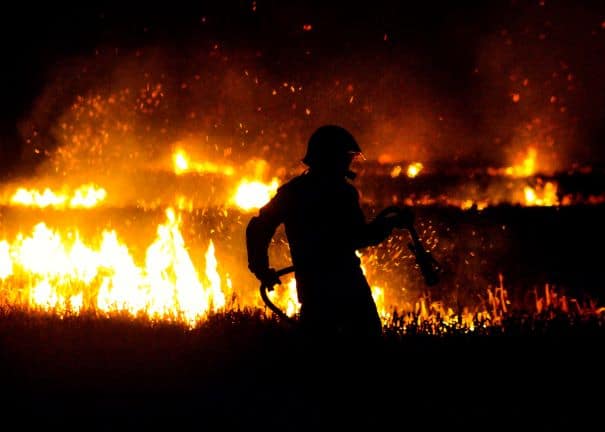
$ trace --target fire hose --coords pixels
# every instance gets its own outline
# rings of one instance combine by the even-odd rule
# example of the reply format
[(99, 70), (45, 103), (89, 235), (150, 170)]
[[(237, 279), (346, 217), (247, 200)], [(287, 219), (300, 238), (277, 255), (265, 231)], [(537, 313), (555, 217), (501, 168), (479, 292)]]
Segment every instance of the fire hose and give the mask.
[[(413, 242), (408, 243), (408, 249), (414, 254), (416, 262), (422, 275), (426, 285), (433, 286), (439, 282), (439, 275), (442, 271), (442, 267), (432, 255), (430, 252), (425, 249), (415, 228), (412, 220), (405, 220), (401, 217), (402, 213), (402, 209), (396, 206), (390, 206), (380, 212), (380, 216), (386, 218), (394, 217), (398, 219), (395, 224), (397, 228), (407, 229)], [(273, 287), (261, 282), (260, 289), (260, 294), (263, 301), (268, 308), (277, 316), (281, 319), (290, 323), (295, 323), (294, 319), (290, 317), (285, 313), (270, 300), (268, 296), (268, 291), (272, 291)], [(295, 266), (289, 266), (276, 271), (278, 277), (291, 273), (295, 270)]]
[[(291, 318), (272, 302), (268, 297), (268, 291), (272, 290), (273, 288), (264, 283), (261, 283), (260, 288), (260, 294), (263, 301), (268, 308), (277, 316), (284, 321), (293, 323), (294, 319)], [(290, 267), (283, 268), (277, 271), (276, 274), (279, 277), (290, 273), (295, 270), (294, 266), (288, 266)]]
[(443, 271), (442, 267), (432, 255), (424, 246), (415, 228), (412, 213), (407, 211), (406, 216), (401, 216), (404, 214), (404, 210), (396, 206), (390, 206), (381, 211), (379, 215), (385, 218), (395, 218), (395, 226), (398, 228), (407, 229), (413, 242), (408, 243), (408, 249), (414, 254), (416, 262), (427, 286), (435, 286), (439, 281), (439, 274)]

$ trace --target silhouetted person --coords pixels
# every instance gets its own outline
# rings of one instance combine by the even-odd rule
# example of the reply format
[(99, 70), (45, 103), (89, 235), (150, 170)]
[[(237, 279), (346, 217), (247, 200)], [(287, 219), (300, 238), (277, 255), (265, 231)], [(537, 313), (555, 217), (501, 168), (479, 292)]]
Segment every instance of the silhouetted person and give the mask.
[(300, 321), (303, 329), (309, 334), (324, 338), (339, 337), (360, 339), (367, 338), (378, 338), (382, 330), (381, 322), (368, 284), (360, 266), (360, 260), (356, 254), (356, 250), (377, 244), (387, 238), (399, 221), (379, 215), (372, 222), (367, 223), (359, 203), (359, 194), (350, 181), (356, 176), (350, 169), (350, 165), (356, 155), (361, 155), (361, 149), (352, 135), (340, 126), (327, 125), (319, 128), (310, 137), (306, 154), (302, 160), (310, 169), (281, 186), (272, 200), (260, 210), (258, 216), (252, 218), (246, 231), (249, 268), (260, 281), (272, 287), (280, 282), (275, 270), (269, 266), (268, 247), (277, 227), (283, 222), (289, 244), (297, 285), (298, 300), (301, 304)]

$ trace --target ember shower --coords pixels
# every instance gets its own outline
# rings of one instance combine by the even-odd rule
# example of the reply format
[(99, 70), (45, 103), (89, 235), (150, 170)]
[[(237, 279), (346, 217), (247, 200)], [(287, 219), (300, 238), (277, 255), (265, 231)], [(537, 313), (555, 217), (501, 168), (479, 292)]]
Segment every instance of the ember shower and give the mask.
[[(439, 218), (440, 211), (477, 214), (504, 205), (524, 207), (558, 207), (602, 204), (602, 191), (570, 188), (565, 176), (590, 174), (600, 169), (602, 151), (594, 153), (594, 142), (604, 135), (598, 126), (605, 116), (605, 92), (601, 80), (605, 50), (605, 18), (580, 7), (550, 5), (537, 2), (499, 6), (505, 14), (486, 13), (481, 22), (467, 16), (468, 33), (447, 22), (431, 22), (432, 40), (407, 40), (409, 22), (359, 23), (364, 11), (351, 7), (349, 18), (359, 24), (357, 34), (326, 13), (296, 15), (295, 5), (288, 13), (251, 2), (240, 10), (240, 34), (220, 32), (217, 15), (200, 13), (187, 21), (186, 36), (164, 40), (151, 26), (135, 44), (99, 39), (88, 53), (62, 56), (60, 62), (45, 69), (45, 83), (19, 120), (21, 150), (1, 188), (0, 301), (5, 305), (67, 313), (124, 311), (193, 325), (214, 310), (247, 306), (260, 307), (256, 280), (247, 272), (243, 233), (248, 218), (275, 193), (277, 186), (305, 168), (300, 162), (309, 134), (320, 124), (337, 123), (349, 128), (358, 139), (368, 160), (358, 167), (358, 185), (368, 217), (383, 206), (394, 203), (416, 206), (425, 243), (451, 271), (441, 290), (428, 299), (402, 232), (377, 248), (362, 251), (362, 262), (385, 320), (392, 308), (439, 311), (444, 314), (483, 312), (497, 317), (510, 304), (505, 287), (508, 274), (497, 263), (510, 250), (504, 223), (482, 229), (455, 229)], [(288, 279), (276, 294), (278, 303), (292, 315), (297, 309), (294, 282)], [(288, 265), (287, 245), (281, 230), (270, 251), (275, 267)], [(263, 16), (286, 15), (270, 32), (262, 26)], [(540, 292), (554, 302), (552, 287), (541, 283)], [(272, 31), (289, 35), (279, 44), (271, 43)], [(388, 7), (381, 2), (376, 7), (388, 16)]]

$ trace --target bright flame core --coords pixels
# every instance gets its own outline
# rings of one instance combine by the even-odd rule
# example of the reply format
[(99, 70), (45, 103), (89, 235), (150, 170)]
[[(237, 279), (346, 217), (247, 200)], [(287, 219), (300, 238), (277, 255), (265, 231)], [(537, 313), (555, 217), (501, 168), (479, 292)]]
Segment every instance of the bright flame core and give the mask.
[(81, 186), (74, 190), (73, 193), (63, 191), (61, 192), (55, 192), (51, 189), (47, 187), (41, 192), (35, 189), (18, 188), (9, 200), (12, 205), (17, 205), (43, 208), (50, 207), (62, 209), (63, 208), (91, 208), (96, 206), (105, 200), (107, 193), (105, 189), (94, 184), (90, 183)]
[(189, 167), (189, 163), (188, 158), (185, 152), (181, 150), (177, 150), (173, 156), (173, 162), (174, 170), (177, 175), (187, 172)]
[(559, 205), (559, 200), (557, 194), (557, 183), (548, 181), (542, 185), (538, 185), (535, 189), (527, 185), (524, 189), (525, 204), (528, 206), (555, 206)]
[(222, 281), (217, 269), (214, 246), (211, 240), (206, 255), (206, 281), (201, 280), (187, 249), (180, 230), (180, 219), (172, 209), (166, 209), (166, 222), (158, 225), (156, 238), (146, 251), (145, 263), (142, 267), (136, 263), (128, 247), (120, 241), (115, 231), (103, 230), (100, 245), (88, 244), (81, 240), (78, 231), (65, 233), (52, 230), (43, 223), (37, 224), (30, 235), (18, 234), (12, 245), (6, 241), (0, 241), (0, 284), (7, 287), (15, 283), (25, 284), (24, 290), (12, 290), (11, 304), (28, 304), (32, 307), (60, 312), (77, 312), (85, 306), (105, 312), (125, 311), (134, 316), (142, 314), (150, 318), (180, 321), (193, 325), (210, 312), (224, 307), (225, 299), (222, 289)]
[(537, 150), (533, 147), (528, 147), (526, 155), (521, 162), (505, 169), (505, 173), (510, 176), (517, 177), (529, 177), (535, 174), (536, 170), (537, 156)]
[(267, 184), (260, 181), (252, 181), (245, 179), (241, 181), (237, 189), (233, 198), (233, 202), (241, 209), (245, 211), (251, 211), (259, 208), (265, 205), (277, 191), (279, 184), (277, 179), (273, 178), (270, 183)]
[(423, 164), (419, 162), (414, 162), (409, 165), (407, 169), (407, 175), (409, 178), (413, 178), (417, 176), (423, 168)]

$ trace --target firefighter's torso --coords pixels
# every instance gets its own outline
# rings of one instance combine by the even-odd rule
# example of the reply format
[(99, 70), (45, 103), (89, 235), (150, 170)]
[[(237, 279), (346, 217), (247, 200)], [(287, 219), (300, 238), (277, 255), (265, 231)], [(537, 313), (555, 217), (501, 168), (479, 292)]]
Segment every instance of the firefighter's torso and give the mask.
[(337, 295), (342, 288), (350, 293), (357, 287), (365, 292), (367, 284), (360, 268), (360, 261), (356, 254), (353, 240), (355, 232), (364, 221), (359, 205), (357, 192), (353, 186), (344, 179), (331, 181), (306, 174), (292, 180), (281, 188), (279, 193), (284, 194), (284, 203), (288, 206), (284, 223), (293, 263), (296, 269), (296, 276), (300, 294), (315, 295), (308, 290), (321, 291), (323, 296), (333, 293)]

